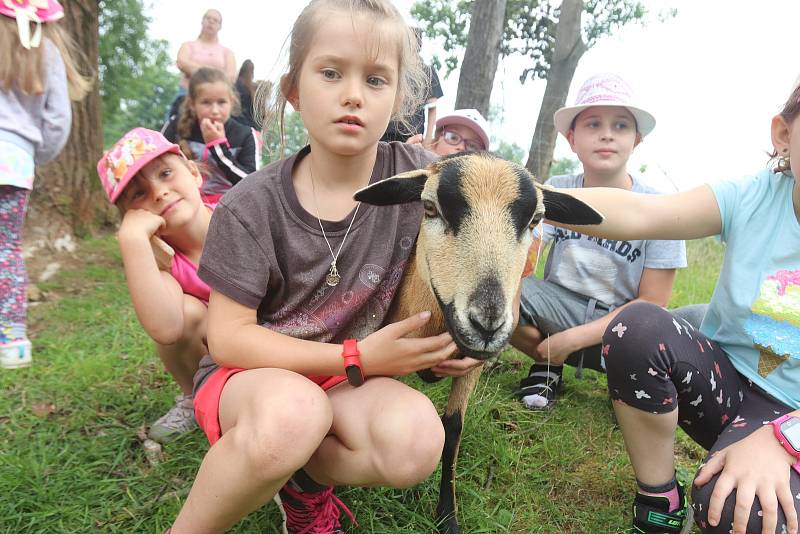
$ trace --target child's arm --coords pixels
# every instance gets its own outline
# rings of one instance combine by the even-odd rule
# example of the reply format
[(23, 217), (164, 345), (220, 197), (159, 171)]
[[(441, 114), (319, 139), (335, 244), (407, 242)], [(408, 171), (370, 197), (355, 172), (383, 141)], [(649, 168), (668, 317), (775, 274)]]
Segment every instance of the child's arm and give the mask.
[(573, 196), (587, 203), (603, 215), (605, 219), (600, 225), (577, 226), (548, 221), (556, 225), (590, 235), (613, 239), (650, 239), (673, 240), (691, 239), (720, 234), (722, 227), (721, 215), (714, 193), (707, 184), (688, 191), (667, 195), (641, 194), (615, 188), (583, 188), (557, 189), (561, 193)]
[(118, 235), (127, 283), (135, 311), (140, 322), (148, 335), (160, 344), (168, 345), (174, 343), (180, 336), (183, 331), (183, 293), (178, 283), (170, 274), (159, 269), (151, 239), (164, 223), (163, 218), (143, 210), (133, 209), (126, 212)]
[(64, 64), (59, 52), (49, 40), (45, 40), (47, 88), (41, 119), (41, 128), (42, 142), (36, 147), (35, 160), (37, 165), (49, 162), (59, 154), (68, 140), (70, 132), (72, 115)]
[[(341, 344), (323, 343), (299, 339), (273, 331), (258, 324), (256, 311), (212, 289), (209, 304), (208, 329), (208, 344), (210, 352), (218, 363), (227, 367), (256, 368), (271, 367), (287, 369), (301, 374), (331, 376), (344, 374)], [(403, 375), (436, 366), (455, 352), (455, 345), (448, 334), (424, 338), (404, 338), (407, 334), (421, 328), (431, 315), (419, 314), (389, 325), (358, 341), (363, 370), (366, 376), (388, 376)]]
[(601, 343), (603, 334), (608, 326), (622, 310), (636, 302), (650, 302), (663, 307), (667, 306), (671, 295), (676, 273), (676, 269), (659, 269), (645, 268), (641, 277), (638, 296), (625, 304), (616, 308), (600, 318), (546, 337), (540, 344), (537, 349), (538, 354), (543, 358), (549, 357), (551, 362), (557, 365), (563, 363), (569, 355), (584, 348), (593, 346)]

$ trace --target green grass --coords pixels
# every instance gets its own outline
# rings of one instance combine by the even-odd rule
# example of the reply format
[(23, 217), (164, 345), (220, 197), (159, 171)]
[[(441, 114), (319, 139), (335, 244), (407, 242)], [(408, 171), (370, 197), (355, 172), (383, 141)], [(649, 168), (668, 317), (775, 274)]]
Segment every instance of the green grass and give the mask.
[[(156, 419), (171, 405), (177, 389), (159, 363), (130, 306), (116, 243), (112, 237), (83, 241), (79, 248), (86, 267), (62, 273), (42, 288), (52, 298), (30, 310), (35, 365), (28, 369), (0, 373), (0, 532), (41, 533), (130, 532), (163, 533), (177, 513), (208, 445), (199, 430), (164, 447), (164, 460), (153, 468), (146, 459), (138, 435), (143, 425)], [(584, 380), (577, 380), (567, 369), (567, 389), (557, 409), (544, 413), (526, 411), (510, 394), (530, 362), (522, 355), (510, 349), (484, 374), (470, 403), (458, 467), (459, 516), (464, 533), (610, 533), (623, 531), (630, 524), (629, 505), (634, 481), (619, 431), (615, 430), (605, 390), (605, 376), (588, 371)], [(338, 493), (355, 513), (363, 533), (433, 533), (435, 528), (432, 518), (438, 491), (439, 473), (411, 490), (343, 489)], [(690, 268), (679, 272), (673, 306), (709, 300), (720, 264), (721, 246), (709, 239), (688, 244)], [(271, 504), (240, 522), (231, 533), (278, 533), (277, 509)], [(681, 477), (688, 481), (702, 457), (702, 450), (680, 435), (678, 447)], [(428, 387), (413, 377), (408, 382), (424, 390), (441, 407), (446, 401), (448, 382)]]

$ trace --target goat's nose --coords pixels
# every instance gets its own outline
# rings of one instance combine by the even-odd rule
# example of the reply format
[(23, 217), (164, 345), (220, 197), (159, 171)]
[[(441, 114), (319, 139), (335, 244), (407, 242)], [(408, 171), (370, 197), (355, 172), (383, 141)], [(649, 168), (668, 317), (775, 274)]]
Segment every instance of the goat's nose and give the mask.
[(486, 344), (490, 343), (493, 339), (495, 335), (505, 324), (505, 319), (502, 314), (498, 314), (495, 309), (485, 309), (483, 310), (474, 308), (469, 311), (468, 318), (472, 326), (481, 337)]

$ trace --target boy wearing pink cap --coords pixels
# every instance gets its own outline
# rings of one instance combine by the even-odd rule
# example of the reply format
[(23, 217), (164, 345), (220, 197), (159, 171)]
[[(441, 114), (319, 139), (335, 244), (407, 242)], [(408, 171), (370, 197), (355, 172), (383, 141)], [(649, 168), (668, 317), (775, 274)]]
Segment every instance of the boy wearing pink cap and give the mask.
[[(543, 226), (542, 243), (552, 242), (542, 281), (532, 276), (523, 279), (521, 300), (520, 325), (512, 340), (513, 345), (536, 361), (516, 393), (527, 407), (534, 410), (551, 408), (562, 388), (562, 370), (565, 362), (580, 369), (584, 366), (602, 371), (604, 367), (599, 345), (606, 326), (619, 311), (631, 302), (643, 300), (666, 306), (671, 294), (676, 268), (687, 266), (683, 241), (613, 241), (594, 238), (548, 225)], [(559, 188), (614, 187), (641, 193), (658, 193), (655, 189), (641, 182), (627, 170), (627, 163), (634, 149), (655, 126), (654, 116), (634, 103), (631, 89), (625, 81), (613, 73), (592, 76), (580, 87), (575, 105), (559, 109), (554, 115), (555, 126), (567, 140), (583, 166), (583, 173), (551, 177), (546, 183)]]
[(123, 136), (98, 162), (97, 171), (109, 201), (119, 208), (123, 216), (118, 235), (128, 287), (136, 314), (145, 331), (153, 339), (159, 357), (182, 390), (174, 406), (151, 426), (148, 434), (151, 439), (165, 443), (196, 427), (192, 399), (193, 377), (198, 368), (198, 362), (208, 351), (205, 344), (207, 309), (210, 289), (197, 275), (197, 267), (207, 233), (213, 206), (204, 204), (200, 196), (201, 175), (195, 163), (187, 160), (178, 146), (167, 141), (160, 133), (143, 128), (135, 128)]

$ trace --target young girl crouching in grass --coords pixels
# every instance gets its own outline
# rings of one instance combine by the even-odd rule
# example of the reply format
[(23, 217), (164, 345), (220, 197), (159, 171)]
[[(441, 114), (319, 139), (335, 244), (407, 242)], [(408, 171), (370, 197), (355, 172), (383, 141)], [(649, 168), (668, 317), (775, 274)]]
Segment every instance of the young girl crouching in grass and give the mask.
[[(430, 163), (434, 155), (417, 145), (378, 143), (391, 118), (403, 119), (419, 106), (425, 82), (414, 35), (392, 4), (385, 0), (312, 0), (292, 27), (288, 72), (281, 78), (279, 118), (287, 100), (301, 115), (311, 143), (292, 157), (272, 164), (247, 178), (223, 197), (213, 217), (198, 273), (212, 288), (209, 309), (209, 358), (204, 358), (196, 379), (195, 406), (199, 421), (211, 443), (187, 499), (172, 528), (173, 534), (221, 533), (277, 495), (285, 515), (284, 533), (340, 533), (341, 503), (332, 493), (336, 485), (409, 487), (425, 479), (438, 465), (445, 435), (435, 407), (427, 397), (392, 377), (432, 367), (441, 374), (464, 374), (476, 361), (440, 364), (456, 351), (449, 334), (419, 339), (404, 338), (429, 320), (428, 312), (385, 326), (384, 321), (419, 231), (423, 211), (420, 203), (378, 208), (353, 202), (353, 194), (368, 184)], [(345, 362), (353, 368), (351, 381), (345, 378)]]
[[(720, 182), (673, 195), (639, 195), (618, 189), (592, 188), (562, 190), (592, 205), (607, 218), (601, 225), (578, 230), (611, 239), (692, 239), (718, 234), (726, 245), (724, 261), (709, 307), (699, 331), (678, 320), (658, 305), (638, 303), (626, 308), (610, 323), (603, 336), (608, 385), (638, 486), (634, 501), (634, 532), (688, 532), (692, 508), (696, 523), (704, 533), (797, 533), (800, 486), (800, 297), (800, 182), (800, 87), (796, 88), (770, 126), (777, 165), (744, 179)], [(682, 486), (675, 478), (674, 438), (677, 425), (710, 453), (695, 479), (690, 508)]]
[(203, 203), (199, 190), (202, 180), (198, 167), (186, 159), (177, 145), (168, 142), (160, 133), (142, 128), (137, 128), (125, 134), (98, 162), (97, 170), (108, 199), (119, 208), (123, 216), (118, 235), (127, 283), (135, 311), (142, 326), (155, 343), (158, 354), (165, 367), (181, 388), (182, 393), (176, 400), (176, 405), (151, 426), (148, 434), (151, 439), (164, 443), (196, 427), (192, 404), (192, 380), (202, 356), (208, 352), (205, 345), (206, 323), (209, 288), (197, 275), (197, 268), (214, 206)]

